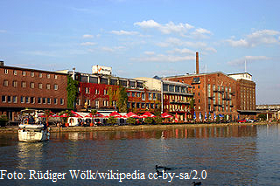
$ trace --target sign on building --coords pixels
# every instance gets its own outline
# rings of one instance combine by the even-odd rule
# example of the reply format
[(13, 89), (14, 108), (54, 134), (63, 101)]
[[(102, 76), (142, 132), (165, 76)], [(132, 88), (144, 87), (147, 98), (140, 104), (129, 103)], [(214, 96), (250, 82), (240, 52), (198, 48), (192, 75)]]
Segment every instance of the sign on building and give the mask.
[(112, 74), (112, 67), (108, 67), (97, 65), (93, 66), (92, 67), (92, 73), (95, 74), (110, 75)]

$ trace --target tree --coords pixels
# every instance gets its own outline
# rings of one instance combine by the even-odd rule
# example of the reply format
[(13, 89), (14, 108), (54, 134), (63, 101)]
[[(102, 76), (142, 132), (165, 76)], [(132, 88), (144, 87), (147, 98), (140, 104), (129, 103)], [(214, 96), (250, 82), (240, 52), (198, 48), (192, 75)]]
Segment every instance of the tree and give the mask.
[(127, 118), (127, 121), (126, 122), (130, 124), (135, 124), (136, 123), (136, 119), (132, 117)]
[(78, 91), (78, 81), (74, 80), (69, 76), (68, 75), (67, 84), (67, 96), (68, 100), (67, 102), (67, 106), (69, 109), (73, 109), (73, 111), (75, 107), (74, 103), (76, 102)]
[(162, 117), (157, 116), (157, 117), (154, 118), (155, 123), (157, 124), (161, 124), (162, 122)]
[(128, 98), (126, 90), (123, 86), (119, 86), (119, 89), (117, 91), (117, 99), (116, 104), (119, 112), (127, 112), (127, 104)]
[(152, 119), (154, 118), (149, 117), (145, 118), (145, 121), (144, 119), (145, 123), (150, 124), (152, 124), (154, 120)]
[(109, 117), (107, 121), (107, 123), (112, 124), (116, 124), (117, 122), (117, 118), (113, 117)]

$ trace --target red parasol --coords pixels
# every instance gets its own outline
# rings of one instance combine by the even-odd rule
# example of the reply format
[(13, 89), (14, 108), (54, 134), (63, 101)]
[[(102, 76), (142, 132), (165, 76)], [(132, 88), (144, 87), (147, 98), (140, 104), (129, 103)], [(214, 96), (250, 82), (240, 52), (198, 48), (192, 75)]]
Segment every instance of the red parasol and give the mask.
[(139, 117), (139, 116), (132, 112), (130, 112), (126, 114), (127, 119), (128, 118), (131, 117), (135, 118)]
[(111, 115), (108, 116), (113, 117), (119, 118), (123, 117), (123, 116), (115, 111), (109, 114)]
[(173, 116), (167, 113), (164, 113), (160, 115), (162, 116), (160, 117), (165, 118), (172, 118)]
[(92, 113), (90, 113), (84, 117), (105, 117), (103, 115), (97, 112), (94, 116)]
[(77, 117), (82, 118), (82, 116), (75, 112), (71, 110), (71, 113), (75, 116), (73, 117)]
[(152, 117), (156, 117), (156, 116), (149, 112), (145, 112), (142, 116), (143, 118)]

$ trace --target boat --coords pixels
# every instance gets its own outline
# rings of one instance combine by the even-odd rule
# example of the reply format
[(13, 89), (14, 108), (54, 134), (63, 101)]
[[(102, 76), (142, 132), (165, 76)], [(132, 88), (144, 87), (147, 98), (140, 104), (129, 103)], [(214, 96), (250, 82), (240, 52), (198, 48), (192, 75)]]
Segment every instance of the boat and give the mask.
[(18, 137), (19, 141), (28, 142), (36, 142), (49, 140), (50, 132), (50, 128), (46, 126), (44, 119), (45, 118), (39, 117), (39, 111), (34, 109), (26, 109), (21, 111), (21, 118), (22, 116), (21, 122), (19, 125), (18, 133)]

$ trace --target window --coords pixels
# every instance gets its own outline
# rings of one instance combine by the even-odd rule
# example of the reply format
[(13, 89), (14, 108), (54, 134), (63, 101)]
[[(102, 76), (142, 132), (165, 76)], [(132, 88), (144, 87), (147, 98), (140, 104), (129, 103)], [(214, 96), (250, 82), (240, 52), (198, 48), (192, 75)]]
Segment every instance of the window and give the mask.
[(8, 74), (8, 69), (5, 69), (4, 72), (6, 74)]
[(30, 97), (30, 103), (34, 104), (35, 102), (35, 97)]
[(54, 78), (57, 79), (59, 77), (56, 75), (54, 75)]
[(54, 86), (54, 90), (58, 90), (58, 85), (56, 83)]
[(9, 104), (10, 103), (12, 102), (11, 97), (12, 96), (7, 96), (7, 100)]
[(33, 82), (30, 83), (30, 88), (34, 88), (35, 87), (35, 83)]
[(15, 69), (14, 71), (14, 75), (17, 75), (17, 71)]
[[(57, 98), (54, 98), (54, 103), (56, 106), (57, 102)], [(80, 100), (81, 99), (77, 100), (80, 101)]]
[(24, 81), (20, 84), (22, 84), (22, 88), (25, 88), (26, 86), (26, 82)]
[(51, 104), (51, 99), (49, 98), (47, 98), (47, 103), (50, 104)]
[(156, 100), (156, 95), (157, 94), (153, 93), (153, 100)]
[(130, 92), (127, 92), (127, 96), (130, 97)]
[(4, 80), (4, 81), (3, 85), (6, 86), (8, 86), (8, 80)]
[(30, 102), (30, 98), (29, 97), (25, 97), (25, 102), (28, 103)]
[(99, 101), (95, 101), (95, 104), (96, 108), (99, 108)]
[(38, 97), (38, 104), (41, 104), (42, 102), (42, 98), (40, 97)]
[(13, 103), (17, 103), (17, 96), (13, 96)]
[(62, 98), (60, 98), (60, 104), (63, 105), (64, 105), (64, 99)]
[(135, 92), (132, 92), (132, 97), (135, 97)]
[(42, 83), (39, 83), (38, 87), (40, 88), (38, 89), (42, 89), (43, 85), (42, 87)]
[(34, 77), (34, 72), (31, 72), (31, 77)]
[(145, 100), (145, 93), (142, 93), (142, 100)]
[(45, 104), (46, 104), (46, 98), (42, 98), (42, 103)]
[(148, 93), (148, 99), (151, 100), (152, 100), (152, 93)]
[(24, 103), (25, 101), (25, 97), (21, 96), (21, 103)]
[(87, 86), (85, 89), (85, 93), (88, 94), (89, 94), (89, 88)]
[(13, 87), (17, 87), (17, 81), (13, 81)]
[(22, 76), (26, 76), (26, 72), (24, 71), (22, 71)]
[(137, 97), (140, 97), (141, 96), (140, 92), (137, 92)]
[(39, 73), (39, 77), (42, 78), (42, 73)]
[(47, 84), (46, 87), (49, 91), (51, 86), (50, 84)]
[(5, 103), (6, 101), (6, 96), (2, 95), (2, 102)]
[(47, 74), (47, 78), (50, 79), (50, 74)]

